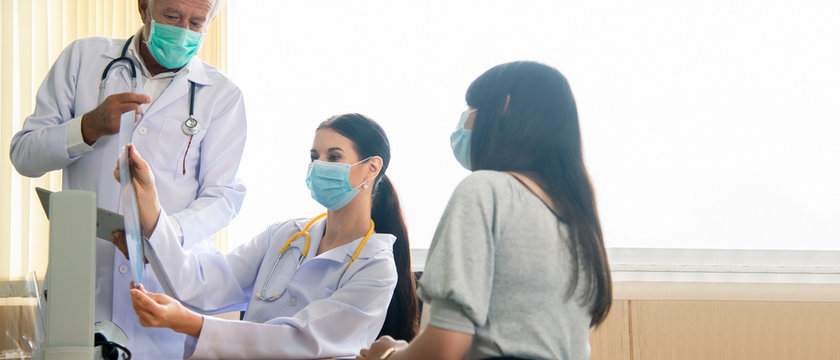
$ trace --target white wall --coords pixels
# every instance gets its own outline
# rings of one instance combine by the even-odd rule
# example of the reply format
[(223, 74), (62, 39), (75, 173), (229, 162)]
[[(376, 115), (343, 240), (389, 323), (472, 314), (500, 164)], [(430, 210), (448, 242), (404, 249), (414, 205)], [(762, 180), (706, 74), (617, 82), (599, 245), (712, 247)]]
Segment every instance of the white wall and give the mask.
[(273, 221), (317, 215), (321, 210), (304, 185), (312, 134), (318, 123), (333, 114), (358, 111), (380, 121), (391, 139), (393, 159), (389, 172), (402, 197), (414, 248), (427, 247), (452, 188), (467, 174), (452, 157), (448, 138), (465, 106), (464, 93), (471, 80), (493, 65), (514, 60), (536, 60), (555, 66), (568, 77), (578, 102), (586, 157), (596, 190), (608, 247), (791, 249), (840, 249), (840, 165), (840, 121), (840, 2), (833, 0), (726, 1), (603, 0), (574, 3), (553, 0), (499, 1), (265, 1), (229, 1), (229, 73), (245, 92), (249, 118), (249, 139), (240, 173), (250, 190), (241, 213), (231, 226), (231, 246), (247, 240)]

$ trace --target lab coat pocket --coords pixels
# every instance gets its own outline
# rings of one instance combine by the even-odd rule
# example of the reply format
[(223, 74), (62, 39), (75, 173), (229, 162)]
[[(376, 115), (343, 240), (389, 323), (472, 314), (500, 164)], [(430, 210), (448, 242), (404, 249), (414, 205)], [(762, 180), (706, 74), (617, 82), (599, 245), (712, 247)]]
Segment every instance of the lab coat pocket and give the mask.
[[(198, 156), (201, 140), (204, 136), (203, 131), (193, 136), (190, 142), (190, 135), (185, 135), (181, 128), (184, 119), (173, 116), (162, 117), (166, 114), (157, 113), (152, 116), (144, 117), (137, 125), (132, 141), (141, 153), (156, 171), (155, 175), (159, 178), (177, 179), (183, 177), (186, 169), (186, 175), (190, 175), (197, 166)], [(191, 145), (187, 152), (187, 144)]]

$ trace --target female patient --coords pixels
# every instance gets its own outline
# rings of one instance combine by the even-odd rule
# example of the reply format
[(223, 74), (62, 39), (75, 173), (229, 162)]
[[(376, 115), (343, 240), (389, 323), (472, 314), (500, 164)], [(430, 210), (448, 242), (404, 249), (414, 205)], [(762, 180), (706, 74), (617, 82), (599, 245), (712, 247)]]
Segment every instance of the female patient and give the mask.
[[(251, 240), (227, 254), (194, 254), (182, 249), (158, 202), (153, 177), (141, 155), (131, 149), (130, 161), (138, 199), (146, 256), (168, 295), (146, 293), (142, 287), (130, 290), (135, 309), (143, 326), (166, 327), (188, 335), (184, 357), (207, 358), (317, 358), (350, 355), (369, 345), (380, 334), (410, 338), (416, 333), (417, 314), (407, 235), (397, 195), (385, 172), (391, 159), (389, 143), (381, 126), (361, 115), (349, 114), (331, 118), (316, 129), (306, 183), (314, 199), (328, 209), (325, 214), (309, 219), (299, 219), (275, 223)], [(208, 313), (224, 311), (247, 302), (244, 321), (230, 321), (199, 315), (191, 310)]]
[(409, 344), (384, 336), (356, 359), (476, 359), (493, 357), (555, 359), (583, 359), (589, 357), (588, 337), (591, 328), (603, 321), (611, 304), (610, 275), (592, 188), (583, 162), (579, 127), (575, 102), (566, 79), (556, 69), (533, 62), (514, 62), (494, 67), (476, 79), (467, 90), (466, 100), (469, 105), (451, 139), (455, 157), (466, 168), (473, 171), (455, 190), (436, 231), (419, 288), (419, 295), (429, 307), (430, 319), (427, 327)]

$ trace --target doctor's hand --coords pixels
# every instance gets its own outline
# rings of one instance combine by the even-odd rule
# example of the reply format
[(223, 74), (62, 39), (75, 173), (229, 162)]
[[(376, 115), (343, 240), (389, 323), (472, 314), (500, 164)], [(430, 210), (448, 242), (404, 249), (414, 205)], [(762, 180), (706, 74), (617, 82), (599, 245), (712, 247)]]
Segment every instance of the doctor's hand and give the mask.
[[(109, 241), (115, 246), (116, 246), (119, 251), (122, 252), (126, 259), (130, 259), (129, 254), (126, 243), (125, 232), (121, 230), (117, 230), (110, 233)], [(148, 259), (144, 257), (144, 263), (147, 264), (149, 263)]]
[(142, 111), (140, 105), (152, 102), (151, 98), (147, 95), (135, 93), (122, 93), (111, 95), (105, 98), (101, 104), (94, 109), (82, 116), (81, 125), (83, 140), (90, 146), (101, 137), (107, 135), (112, 135), (118, 133), (120, 128), (120, 118), (122, 114), (133, 110), (136, 111), (135, 118), (135, 122), (139, 121)]
[[(158, 218), (161, 211), (161, 207), (156, 189), (154, 176), (147, 162), (141, 157), (132, 144), (128, 144), (127, 147), (130, 171), (137, 198), (141, 229), (144, 236), (150, 237), (156, 227)], [(120, 182), (119, 165), (119, 161), (114, 171), (114, 176), (116, 181)]]
[(197, 338), (200, 334), (203, 323), (203, 317), (191, 311), (185, 307), (175, 299), (164, 294), (151, 293), (146, 291), (142, 284), (135, 288), (132, 281), (130, 292), (133, 307), (142, 326), (147, 327), (156, 327), (169, 328), (177, 332), (189, 335)]
[(408, 346), (408, 343), (402, 340), (396, 340), (391, 337), (386, 335), (381, 337), (372, 344), (369, 349), (362, 349), (359, 356), (356, 356), (355, 360), (377, 360), (387, 356), (388, 357), (396, 350), (398, 350)]

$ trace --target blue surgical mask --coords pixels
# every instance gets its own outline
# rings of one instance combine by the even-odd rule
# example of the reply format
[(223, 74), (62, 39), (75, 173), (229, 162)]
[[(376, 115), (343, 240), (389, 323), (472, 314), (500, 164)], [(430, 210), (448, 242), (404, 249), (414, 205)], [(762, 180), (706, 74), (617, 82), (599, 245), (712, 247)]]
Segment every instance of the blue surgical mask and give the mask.
[(175, 69), (180, 68), (187, 64), (198, 52), (204, 38), (204, 34), (180, 27), (161, 24), (151, 20), (151, 24), (149, 38), (146, 43), (149, 50), (157, 62), (169, 69)]
[(308, 174), (306, 180), (307, 187), (311, 190), (311, 196), (323, 206), (332, 211), (340, 209), (350, 202), (356, 195), (359, 191), (359, 188), (365, 184), (367, 180), (355, 188), (350, 185), (349, 177), (350, 169), (353, 166), (369, 159), (370, 157), (353, 164), (334, 162), (327, 162), (315, 160), (309, 164)]
[(455, 131), (451, 135), (450, 139), (453, 152), (455, 157), (462, 166), (468, 170), (472, 171), (471, 156), (471, 135), (472, 131), (464, 128), (464, 125), (472, 112), (477, 111), (474, 109), (468, 109), (461, 114), (461, 118)]

